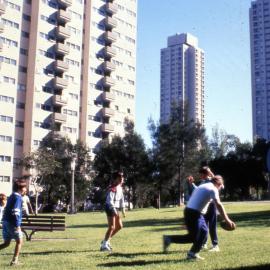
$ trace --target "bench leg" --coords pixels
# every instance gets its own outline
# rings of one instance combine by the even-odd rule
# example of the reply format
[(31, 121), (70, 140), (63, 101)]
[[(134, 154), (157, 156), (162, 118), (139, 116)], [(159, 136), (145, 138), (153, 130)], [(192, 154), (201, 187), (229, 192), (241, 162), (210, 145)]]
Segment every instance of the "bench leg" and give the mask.
[(29, 236), (27, 232), (23, 229), (22, 228), (22, 232), (25, 234), (26, 240), (27, 241), (31, 241), (31, 236), (29, 239)]
[(29, 236), (29, 241), (31, 241), (32, 237), (36, 231), (37, 230), (32, 230), (32, 231)]

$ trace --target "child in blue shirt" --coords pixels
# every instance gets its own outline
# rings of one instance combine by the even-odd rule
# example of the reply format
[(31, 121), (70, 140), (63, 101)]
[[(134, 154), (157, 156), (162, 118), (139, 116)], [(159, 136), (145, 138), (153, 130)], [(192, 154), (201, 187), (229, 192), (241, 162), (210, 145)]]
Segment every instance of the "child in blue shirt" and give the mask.
[(4, 243), (0, 245), (0, 250), (1, 250), (9, 246), (12, 239), (16, 240), (16, 247), (15, 245), (14, 255), (10, 265), (18, 265), (18, 259), (21, 248), (23, 241), (23, 235), (21, 230), (22, 214), (22, 197), (27, 191), (27, 186), (25, 180), (19, 180), (14, 183), (12, 195), (8, 199), (3, 218), (3, 229), (2, 231)]

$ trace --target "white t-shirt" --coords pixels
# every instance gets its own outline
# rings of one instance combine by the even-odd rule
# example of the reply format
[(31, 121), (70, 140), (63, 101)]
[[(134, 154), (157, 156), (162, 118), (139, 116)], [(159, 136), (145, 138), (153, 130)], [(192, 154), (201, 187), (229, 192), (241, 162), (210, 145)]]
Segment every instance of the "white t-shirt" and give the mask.
[(218, 190), (214, 185), (214, 184), (210, 182), (208, 183), (202, 184), (194, 190), (188, 202), (187, 207), (198, 211), (205, 215), (206, 212), (210, 202), (214, 199), (219, 200), (219, 194)]
[(117, 208), (123, 209), (124, 207), (124, 199), (123, 190), (121, 185), (118, 185), (118, 186), (111, 188), (107, 194), (106, 199), (106, 204), (111, 206)]
[(0, 206), (0, 224), (2, 221), (4, 210), (5, 207), (4, 206)]
[(30, 202), (30, 200), (28, 196), (27, 195), (23, 195), (25, 196), (22, 196), (22, 212), (26, 214), (27, 215), (29, 215), (29, 210), (28, 205)]

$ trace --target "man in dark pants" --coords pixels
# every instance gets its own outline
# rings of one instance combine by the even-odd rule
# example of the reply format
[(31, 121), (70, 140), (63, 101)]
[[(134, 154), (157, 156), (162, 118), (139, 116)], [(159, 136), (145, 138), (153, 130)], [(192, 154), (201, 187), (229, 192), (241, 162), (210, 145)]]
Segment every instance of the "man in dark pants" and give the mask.
[(184, 215), (185, 221), (188, 231), (188, 235), (183, 235), (163, 236), (163, 248), (166, 253), (168, 246), (172, 243), (187, 243), (192, 242), (193, 244), (190, 250), (187, 255), (187, 259), (203, 259), (199, 254), (199, 253), (207, 239), (208, 229), (204, 216), (207, 211), (210, 202), (213, 201), (217, 208), (229, 227), (235, 228), (235, 224), (229, 219), (221, 202), (219, 196), (219, 191), (223, 186), (223, 180), (221, 176), (215, 176), (207, 183), (202, 184), (197, 188), (193, 192), (191, 197), (184, 211)]

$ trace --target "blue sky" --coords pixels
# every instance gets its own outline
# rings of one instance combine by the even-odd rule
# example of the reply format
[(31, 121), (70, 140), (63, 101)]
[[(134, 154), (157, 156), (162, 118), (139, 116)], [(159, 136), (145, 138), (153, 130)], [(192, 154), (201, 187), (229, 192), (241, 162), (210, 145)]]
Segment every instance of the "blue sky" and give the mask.
[(167, 46), (167, 37), (174, 34), (188, 32), (196, 36), (199, 40), (199, 47), (205, 51), (205, 114), (207, 135), (211, 135), (212, 128), (216, 123), (228, 133), (238, 136), (243, 142), (252, 140), (251, 84), (250, 65), (249, 20), (249, 8), (252, 0), (138, 0), (137, 75), (136, 112), (136, 131), (141, 134), (147, 145), (151, 146), (149, 133), (147, 126), (149, 116), (157, 121), (159, 117), (160, 69), (160, 49)]

